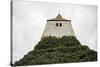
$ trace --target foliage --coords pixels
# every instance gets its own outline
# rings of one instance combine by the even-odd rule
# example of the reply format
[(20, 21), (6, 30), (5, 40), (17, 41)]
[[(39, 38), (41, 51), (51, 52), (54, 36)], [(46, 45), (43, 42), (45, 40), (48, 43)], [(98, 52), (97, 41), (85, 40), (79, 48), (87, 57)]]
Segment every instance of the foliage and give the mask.
[(75, 38), (77, 37), (69, 36), (64, 36), (60, 38), (49, 36), (47, 37), (43, 37), (40, 41), (35, 47), (34, 50), (31, 51), (21, 59), (20, 60), (15, 62), (14, 66), (28, 65), (47, 64), (62, 63), (77, 62), (84, 62), (93, 61), (97, 61), (97, 52), (90, 49), (86, 46), (81, 45), (80, 42)]

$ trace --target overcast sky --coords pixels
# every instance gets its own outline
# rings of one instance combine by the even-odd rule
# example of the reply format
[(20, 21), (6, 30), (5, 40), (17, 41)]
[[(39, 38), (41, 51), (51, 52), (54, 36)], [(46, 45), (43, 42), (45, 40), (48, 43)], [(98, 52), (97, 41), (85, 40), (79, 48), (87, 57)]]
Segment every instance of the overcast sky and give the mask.
[(30, 51), (34, 49), (34, 47), (39, 41), (44, 30), (46, 24), (46, 20), (49, 19), (55, 18), (58, 14), (60, 10), (61, 15), (66, 19), (71, 20), (73, 21), (71, 22), (74, 30), (74, 32), (77, 38), (81, 43), (81, 44), (89, 46), (89, 48), (90, 48), (97, 51), (97, 6), (93, 5), (81, 5), (65, 4), (51, 3), (39, 2), (23, 1), (14, 1), (13, 4), (13, 60), (15, 61), (20, 59), (26, 54)]

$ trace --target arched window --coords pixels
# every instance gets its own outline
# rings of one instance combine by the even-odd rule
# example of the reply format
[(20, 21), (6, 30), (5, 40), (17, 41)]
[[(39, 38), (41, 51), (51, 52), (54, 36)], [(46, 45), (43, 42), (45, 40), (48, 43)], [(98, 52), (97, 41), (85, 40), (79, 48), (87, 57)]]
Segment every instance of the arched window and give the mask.
[(62, 23), (60, 23), (60, 28), (62, 25)]
[(62, 27), (62, 23), (56, 23), (57, 28), (58, 26), (61, 27)]
[(56, 23), (57, 28), (58, 27), (58, 23)]

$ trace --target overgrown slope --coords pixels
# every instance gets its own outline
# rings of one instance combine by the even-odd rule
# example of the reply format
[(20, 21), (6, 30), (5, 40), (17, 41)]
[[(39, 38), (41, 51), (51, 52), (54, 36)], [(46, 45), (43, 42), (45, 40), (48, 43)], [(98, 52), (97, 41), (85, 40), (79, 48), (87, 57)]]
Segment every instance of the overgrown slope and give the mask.
[(42, 38), (40, 42), (35, 46), (34, 50), (31, 51), (21, 59), (18, 61), (16, 61), (14, 65), (16, 66), (23, 65), (34, 65), (43, 64), (47, 64), (62, 63), (77, 62), (81, 62), (96, 61), (97, 59), (97, 52), (93, 50), (92, 50), (88, 48), (90, 47), (81, 45), (81, 43), (75, 38), (77, 37), (70, 36), (66, 37), (68, 36), (63, 36), (62, 38), (58, 38), (49, 36), (50, 37), (46, 37)]

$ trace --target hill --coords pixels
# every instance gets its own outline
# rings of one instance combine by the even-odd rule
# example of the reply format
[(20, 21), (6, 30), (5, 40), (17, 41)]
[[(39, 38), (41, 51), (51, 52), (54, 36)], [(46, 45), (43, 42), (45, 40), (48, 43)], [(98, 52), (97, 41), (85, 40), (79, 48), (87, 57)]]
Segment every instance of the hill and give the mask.
[(63, 36), (62, 38), (58, 38), (50, 36), (42, 38), (38, 44), (33, 48), (35, 49), (31, 51), (21, 59), (20, 60), (15, 62), (14, 66), (18, 66), (29, 65), (33, 65), (48, 64), (52, 64), (61, 63), (65, 63), (80, 62), (86, 62), (93, 61), (97, 61), (97, 52), (93, 50), (89, 49), (89, 47), (84, 45), (80, 45), (82, 44), (76, 39), (78, 38), (71, 36)]

